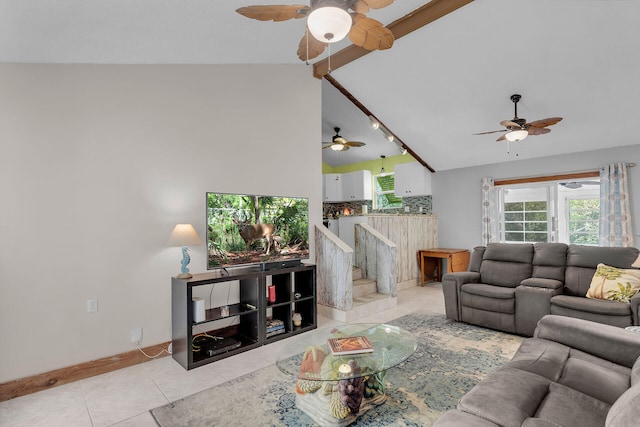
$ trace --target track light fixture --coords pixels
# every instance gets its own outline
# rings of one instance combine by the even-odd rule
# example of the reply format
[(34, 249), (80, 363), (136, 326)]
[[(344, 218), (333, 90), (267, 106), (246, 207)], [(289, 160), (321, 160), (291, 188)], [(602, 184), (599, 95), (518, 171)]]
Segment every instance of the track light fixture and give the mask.
[(372, 129), (377, 129), (380, 127), (380, 123), (374, 116), (370, 115), (369, 118)]

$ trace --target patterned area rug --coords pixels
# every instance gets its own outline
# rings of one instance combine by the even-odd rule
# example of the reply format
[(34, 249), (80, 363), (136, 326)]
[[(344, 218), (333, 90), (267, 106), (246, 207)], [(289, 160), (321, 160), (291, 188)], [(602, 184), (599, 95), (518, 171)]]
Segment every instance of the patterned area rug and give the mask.
[[(501, 366), (512, 357), (524, 338), (448, 320), (442, 315), (425, 312), (417, 312), (388, 322), (413, 332), (419, 343), (417, 351), (403, 364), (388, 371), (386, 378), (388, 398), (385, 403), (363, 414), (352, 426), (429, 426), (445, 411), (455, 407), (459, 398), (488, 373)], [(295, 406), (295, 381), (272, 365), (229, 382), (219, 385), (152, 410), (152, 414), (160, 427), (189, 426), (316, 426), (313, 420)]]

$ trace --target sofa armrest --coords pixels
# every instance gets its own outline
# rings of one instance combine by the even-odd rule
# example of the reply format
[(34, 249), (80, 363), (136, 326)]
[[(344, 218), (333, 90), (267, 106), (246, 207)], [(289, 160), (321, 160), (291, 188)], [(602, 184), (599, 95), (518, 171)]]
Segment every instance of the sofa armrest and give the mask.
[(575, 318), (553, 315), (546, 315), (539, 321), (533, 337), (553, 341), (615, 363), (631, 368), (640, 355), (640, 333), (626, 330), (622, 328)]
[(637, 293), (631, 298), (630, 303), (632, 314), (632, 324), (637, 326), (640, 325), (640, 292), (638, 293)]
[(562, 289), (564, 285), (564, 282), (557, 280), (553, 279), (539, 278), (535, 278), (531, 277), (533, 278), (528, 278), (522, 281), (521, 285), (540, 288), (551, 289), (555, 290)]
[(445, 302), (445, 309), (446, 317), (453, 320), (459, 321), (461, 320), (459, 303), (460, 289), (463, 284), (468, 283), (477, 283), (480, 278), (480, 273), (466, 271), (468, 272), (458, 272), (445, 274), (442, 279), (442, 285)]
[(550, 301), (552, 297), (563, 293), (563, 282), (551, 279), (532, 278), (523, 280), (521, 285), (516, 288), (515, 295), (515, 321), (517, 333), (529, 337), (533, 335), (539, 320), (544, 316), (550, 314)]

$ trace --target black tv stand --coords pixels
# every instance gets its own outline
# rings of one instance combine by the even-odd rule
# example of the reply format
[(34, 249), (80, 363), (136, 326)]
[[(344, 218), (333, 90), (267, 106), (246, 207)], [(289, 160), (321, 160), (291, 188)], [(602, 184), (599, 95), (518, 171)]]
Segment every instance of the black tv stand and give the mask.
[(290, 260), (271, 262), (260, 263), (260, 271), (268, 271), (285, 268), (289, 268), (302, 266), (304, 264), (300, 260), (296, 259), (297, 260)]
[[(316, 266), (303, 264), (296, 260), (293, 266), (281, 267), (282, 263), (268, 270), (262, 270), (257, 268), (245, 269), (231, 269), (225, 273), (219, 270), (206, 273), (195, 274), (189, 279), (172, 278), (172, 357), (187, 370), (313, 329), (317, 328), (316, 293)], [(193, 296), (193, 288), (203, 286), (219, 286), (239, 286), (239, 303), (226, 305), (224, 312), (222, 308), (228, 301), (211, 303), (212, 307), (205, 310), (205, 321), (194, 323)], [(276, 332), (272, 330), (267, 331), (267, 317), (280, 321), (284, 327), (280, 326)], [(275, 302), (267, 302), (267, 286), (275, 286)], [(294, 326), (292, 317), (293, 311), (302, 315), (302, 326)], [(215, 341), (202, 338), (203, 334), (216, 338)], [(226, 321), (233, 318), (233, 322)]]

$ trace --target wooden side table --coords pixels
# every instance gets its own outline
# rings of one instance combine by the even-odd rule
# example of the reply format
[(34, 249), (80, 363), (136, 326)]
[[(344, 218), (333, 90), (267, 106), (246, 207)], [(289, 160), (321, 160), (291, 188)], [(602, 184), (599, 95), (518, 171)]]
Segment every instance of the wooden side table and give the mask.
[[(459, 271), (467, 271), (470, 258), (470, 252), (465, 249), (435, 248), (431, 248), (418, 251), (418, 261), (420, 268), (421, 286), (424, 286), (425, 280), (425, 274), (429, 273), (427, 279), (441, 281), (442, 279), (442, 260), (447, 259), (447, 273)], [(433, 269), (434, 261), (435, 263), (435, 277)]]

